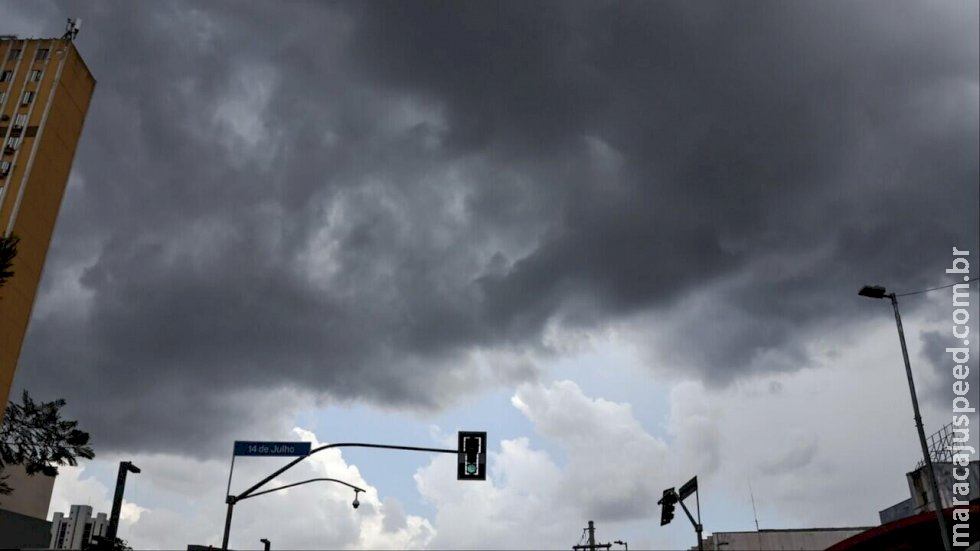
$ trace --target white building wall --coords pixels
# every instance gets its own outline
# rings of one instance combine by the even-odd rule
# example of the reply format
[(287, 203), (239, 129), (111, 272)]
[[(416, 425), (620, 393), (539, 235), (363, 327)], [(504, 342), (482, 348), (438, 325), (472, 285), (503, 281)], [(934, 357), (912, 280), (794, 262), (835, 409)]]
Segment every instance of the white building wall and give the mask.
[(50, 477), (40, 473), (33, 475), (28, 475), (24, 467), (20, 465), (6, 465), (2, 474), (10, 476), (6, 483), (15, 491), (10, 495), (0, 496), (0, 509), (44, 520), (46, 519), (50, 503), (55, 477)]
[[(961, 473), (964, 468), (969, 472), (969, 481), (958, 481), (953, 479), (953, 471), (954, 465), (950, 463), (933, 463), (940, 493), (942, 508), (946, 509), (954, 506), (953, 484), (957, 482), (968, 482), (971, 491), (968, 496), (955, 496), (956, 500), (967, 501), (977, 499), (980, 495), (980, 461), (972, 461), (967, 468), (956, 465)], [(932, 510), (933, 494), (925, 472), (925, 466), (906, 474), (910, 495), (913, 500), (913, 513), (917, 514)]]
[(843, 540), (865, 531), (871, 527), (848, 527), (842, 528), (775, 530), (763, 530), (756, 532), (717, 532), (705, 538), (704, 550), (716, 551), (777, 551), (820, 550), (825, 549)]

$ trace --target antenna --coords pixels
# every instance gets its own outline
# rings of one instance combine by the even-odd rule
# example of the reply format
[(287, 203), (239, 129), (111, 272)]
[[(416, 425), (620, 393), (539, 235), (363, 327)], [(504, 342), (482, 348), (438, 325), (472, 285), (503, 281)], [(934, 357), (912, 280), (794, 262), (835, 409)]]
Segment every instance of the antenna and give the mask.
[(66, 41), (69, 42), (73, 41), (76, 38), (80, 28), (82, 20), (81, 18), (67, 18), (66, 31), (62, 38)]
[(754, 498), (753, 491), (752, 493), (751, 482), (749, 478), (748, 484), (753, 511), (753, 514), (757, 533), (759, 530), (759, 526)]

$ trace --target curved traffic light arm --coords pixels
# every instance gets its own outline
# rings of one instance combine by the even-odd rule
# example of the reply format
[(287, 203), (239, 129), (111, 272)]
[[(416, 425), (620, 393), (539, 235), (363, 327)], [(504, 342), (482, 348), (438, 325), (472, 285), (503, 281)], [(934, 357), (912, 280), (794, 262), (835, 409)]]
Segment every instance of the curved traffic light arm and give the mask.
[(448, 453), (457, 454), (459, 450), (454, 450), (438, 448), (418, 447), (363, 443), (336, 443), (322, 446), (311, 450), (308, 455), (298, 457), (278, 470), (236, 496), (228, 495), (227, 502), (232, 503), (251, 497), (253, 492), (259, 489), (273, 479), (315, 453), (328, 449), (342, 447), (357, 447), (391, 449), (413, 451), (422, 451), (440, 453)]
[(365, 492), (365, 490), (341, 480), (330, 478), (315, 478), (307, 480), (282, 486), (275, 488), (254, 493), (239, 499), (238, 501), (277, 491), (284, 490), (288, 488), (319, 481), (335, 482), (346, 486), (358, 492)]

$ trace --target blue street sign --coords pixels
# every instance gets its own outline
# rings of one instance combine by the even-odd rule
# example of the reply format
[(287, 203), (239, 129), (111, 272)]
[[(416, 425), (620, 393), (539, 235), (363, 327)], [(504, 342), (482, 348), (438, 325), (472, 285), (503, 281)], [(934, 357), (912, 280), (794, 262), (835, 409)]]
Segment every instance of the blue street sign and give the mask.
[(234, 456), (305, 456), (309, 455), (312, 445), (308, 442), (275, 442), (253, 441), (235, 441), (234, 446)]

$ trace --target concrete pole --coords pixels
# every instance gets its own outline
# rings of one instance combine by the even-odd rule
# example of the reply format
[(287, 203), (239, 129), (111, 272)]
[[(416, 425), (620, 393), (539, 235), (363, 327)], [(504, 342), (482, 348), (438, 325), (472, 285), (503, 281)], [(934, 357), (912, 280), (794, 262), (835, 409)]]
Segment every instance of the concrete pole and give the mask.
[(129, 461), (120, 462), (118, 472), (114, 498), (110, 516), (110, 522), (105, 536), (111, 541), (116, 541), (118, 526), (127, 474), (131, 466)]

